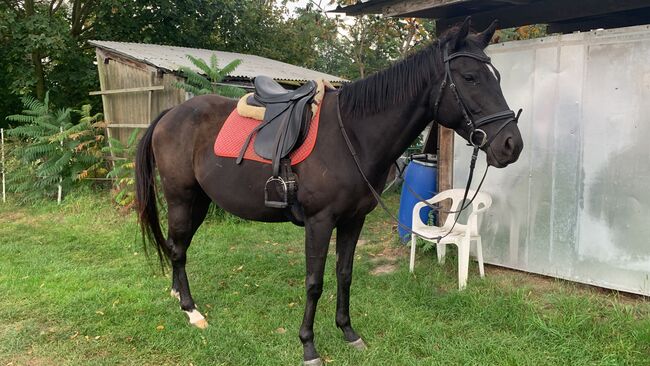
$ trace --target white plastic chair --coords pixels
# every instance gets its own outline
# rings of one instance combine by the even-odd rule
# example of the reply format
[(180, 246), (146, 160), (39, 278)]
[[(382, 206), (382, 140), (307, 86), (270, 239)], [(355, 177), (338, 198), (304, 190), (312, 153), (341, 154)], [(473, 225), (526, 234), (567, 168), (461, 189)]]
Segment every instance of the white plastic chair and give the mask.
[[(458, 248), (458, 282), (459, 290), (465, 289), (467, 283), (469, 262), (470, 246), (472, 241), (476, 241), (476, 251), (479, 268), (480, 276), (485, 277), (481, 241), (481, 237), (478, 232), (478, 214), (488, 209), (492, 203), (492, 199), (487, 193), (479, 192), (472, 203), (472, 211), (469, 216), (467, 224), (462, 224), (458, 222), (453, 226), (457, 214), (449, 213), (443, 227), (431, 226), (421, 220), (419, 211), (426, 206), (424, 202), (419, 202), (413, 207), (412, 229), (416, 234), (411, 234), (410, 273), (414, 270), (417, 233), (423, 239), (437, 244), (437, 254), (439, 263), (444, 263), (445, 249), (445, 244), (455, 244)], [(452, 200), (450, 211), (456, 211), (460, 208), (460, 204), (464, 194), (464, 189), (452, 189), (441, 192), (425, 202), (434, 204), (448, 199)], [(421, 236), (430, 238), (444, 236), (454, 226), (451, 233), (438, 242), (434, 239), (427, 239)], [(467, 200), (471, 199), (476, 192), (469, 190)]]

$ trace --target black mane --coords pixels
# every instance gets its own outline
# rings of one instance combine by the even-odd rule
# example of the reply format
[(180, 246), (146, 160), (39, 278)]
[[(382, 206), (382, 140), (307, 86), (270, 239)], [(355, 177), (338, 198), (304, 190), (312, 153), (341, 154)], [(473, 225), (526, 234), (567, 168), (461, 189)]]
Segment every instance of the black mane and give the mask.
[(427, 85), (439, 75), (440, 57), (439, 41), (435, 41), (423, 49), (394, 64), (386, 69), (375, 73), (365, 78), (343, 86), (340, 93), (342, 111), (355, 115), (371, 114), (378, 113), (392, 106), (413, 98)]

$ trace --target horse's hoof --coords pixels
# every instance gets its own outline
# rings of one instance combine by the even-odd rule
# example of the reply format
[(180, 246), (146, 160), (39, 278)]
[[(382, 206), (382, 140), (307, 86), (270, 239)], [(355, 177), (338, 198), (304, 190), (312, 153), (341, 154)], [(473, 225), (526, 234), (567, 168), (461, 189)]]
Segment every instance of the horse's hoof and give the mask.
[(316, 358), (308, 361), (304, 361), (303, 364), (303, 366), (322, 366), (323, 364), (322, 360), (320, 358)]
[(171, 297), (173, 297), (180, 301), (180, 293), (174, 289), (171, 289), (170, 293)]
[(191, 311), (185, 311), (189, 318), (190, 323), (198, 328), (203, 329), (207, 328), (208, 327), (208, 323), (203, 316), (198, 310), (194, 309)]
[(354, 348), (358, 350), (366, 350), (367, 348), (366, 344), (365, 343), (362, 339), (363, 338), (360, 338), (355, 341), (351, 342), (348, 342), (349, 345)]
[(208, 322), (204, 319), (202, 319), (194, 323), (191, 324), (193, 325), (200, 329), (206, 329), (208, 326)]

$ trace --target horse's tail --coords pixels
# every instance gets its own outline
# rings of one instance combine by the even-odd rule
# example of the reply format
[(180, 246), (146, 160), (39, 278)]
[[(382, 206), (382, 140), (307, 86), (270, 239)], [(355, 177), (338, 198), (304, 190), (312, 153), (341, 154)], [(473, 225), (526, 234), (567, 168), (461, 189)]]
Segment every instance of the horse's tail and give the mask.
[(151, 245), (155, 247), (162, 269), (170, 256), (169, 250), (165, 244), (165, 238), (162, 232), (157, 205), (157, 196), (155, 171), (156, 165), (152, 143), (153, 133), (156, 126), (160, 120), (170, 109), (164, 111), (157, 117), (152, 122), (139, 142), (137, 149), (135, 161), (135, 170), (136, 204), (138, 213), (139, 223), (141, 228), (145, 251), (147, 253), (147, 245)]

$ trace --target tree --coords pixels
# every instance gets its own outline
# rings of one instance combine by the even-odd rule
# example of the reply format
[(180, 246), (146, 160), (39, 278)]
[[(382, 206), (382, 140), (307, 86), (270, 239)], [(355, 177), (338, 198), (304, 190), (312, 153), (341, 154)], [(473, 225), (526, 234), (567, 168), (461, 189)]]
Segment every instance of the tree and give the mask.
[(102, 0), (98, 6), (94, 23), (94, 34), (97, 39), (115, 41), (159, 44), (203, 48), (210, 48), (214, 43), (212, 35), (224, 13), (224, 8), (237, 1), (233, 0), (141, 0)]
[[(331, 19), (335, 24), (336, 34), (334, 39), (326, 41), (326, 47), (319, 49), (321, 60), (317, 63), (323, 71), (339, 75), (351, 79), (361, 78), (387, 67), (396, 60), (407, 56), (411, 51), (429, 43), (435, 37), (435, 25), (434, 21), (412, 18), (400, 19), (371, 15), (357, 16), (351, 21), (338, 17)], [(324, 14), (325, 10), (321, 7), (320, 3), (312, 0), (306, 9), (311, 8)], [(329, 5), (337, 4), (348, 5), (357, 2), (353, 0), (345, 0), (343, 1), (329, 1)]]
[[(36, 0), (14, 1), (8, 0), (4, 2), (4, 10), (0, 16), (0, 32), (8, 50), (7, 54), (9, 62), (16, 66), (23, 64), (23, 67), (10, 68), (15, 71), (12, 89), (19, 94), (25, 94), (32, 91), (42, 101), (48, 88), (46, 77), (49, 71), (58, 65), (57, 61), (64, 55), (70, 56), (70, 49), (89, 28), (87, 24), (96, 1), (74, 0), (66, 3), (62, 0), (40, 1)], [(25, 59), (29, 60), (28, 64), (23, 63)]]
[(7, 81), (0, 95), (9, 94), (8, 102), (0, 104), (0, 119), (5, 123), (5, 116), (20, 111), (19, 96), (34, 95), (40, 100), (44, 100), (46, 90), (51, 90), (50, 101), (56, 105), (77, 105), (81, 102), (98, 103), (98, 99), (90, 100), (87, 92), (98, 87), (96, 72), (92, 62), (94, 53), (82, 45), (92, 29), (93, 13), (98, 0), (73, 0), (69, 1), (57, 0), (30, 0), (20, 1), (6, 0), (0, 4), (0, 40), (3, 46), (0, 52), (3, 61), (0, 70)]

